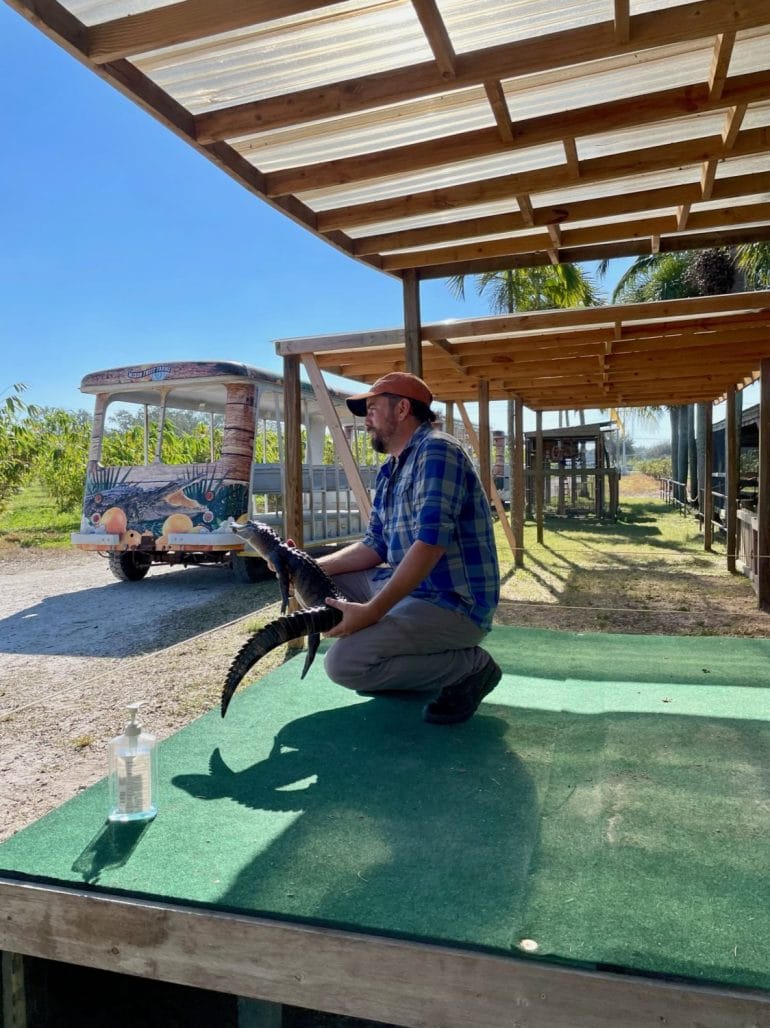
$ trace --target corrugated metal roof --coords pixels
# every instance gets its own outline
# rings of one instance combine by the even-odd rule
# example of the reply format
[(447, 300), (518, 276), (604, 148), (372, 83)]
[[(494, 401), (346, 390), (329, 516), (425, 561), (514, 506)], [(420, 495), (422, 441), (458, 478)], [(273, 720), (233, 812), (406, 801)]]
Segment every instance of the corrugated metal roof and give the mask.
[[(352, 257), (397, 276), (412, 271), (424, 278), (770, 239), (770, 0), (385, 0), (183, 0), (174, 4), (145, 0), (5, 0), (263, 199)], [(754, 379), (770, 352), (770, 293), (511, 316), (422, 326), (419, 351), (423, 375), (440, 400), (478, 399), (483, 384), (490, 399), (516, 396), (532, 409), (602, 408), (714, 400)], [(283, 354), (314, 353), (325, 371), (367, 382), (406, 365), (404, 333), (392, 331), (278, 343)]]
[[(412, 269), (422, 278), (516, 266), (678, 249), (770, 237), (767, 174), (770, 148), (770, 1), (707, 0), (673, 3), (668, 0), (309, 0), (185, 0), (169, 4), (153, 0), (5, 0), (267, 201), (353, 257), (398, 276)], [(472, 221), (497, 214), (505, 221), (475, 226)], [(738, 207), (751, 208), (749, 221), (729, 213)]]

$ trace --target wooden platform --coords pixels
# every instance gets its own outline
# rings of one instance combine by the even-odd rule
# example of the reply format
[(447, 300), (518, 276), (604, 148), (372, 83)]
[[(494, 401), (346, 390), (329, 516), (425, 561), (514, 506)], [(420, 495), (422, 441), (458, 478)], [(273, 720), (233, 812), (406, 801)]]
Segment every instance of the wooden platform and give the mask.
[(20, 954), (265, 1001), (272, 1026), (280, 1022), (277, 1005), (301, 1006), (406, 1026), (574, 1028), (665, 1025), (717, 1028), (770, 1024), (770, 956), (766, 893), (767, 824), (760, 794), (768, 731), (767, 640), (602, 636), (495, 628), (488, 644), (506, 671), (503, 681), (468, 725), (440, 728), (422, 723), (419, 699), (366, 699), (331, 686), (318, 665), (301, 685), (296, 658), (235, 698), (225, 722), (214, 710), (162, 744), (160, 814), (149, 827), (112, 832), (104, 822), (106, 791), (101, 782), (0, 846), (0, 944), (4, 957), (4, 1028), (25, 1024), (14, 988), (25, 979)]

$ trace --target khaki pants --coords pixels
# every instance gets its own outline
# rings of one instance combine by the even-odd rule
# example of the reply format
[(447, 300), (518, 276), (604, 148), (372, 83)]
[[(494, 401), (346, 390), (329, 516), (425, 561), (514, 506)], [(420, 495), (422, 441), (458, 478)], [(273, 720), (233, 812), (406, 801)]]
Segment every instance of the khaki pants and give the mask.
[[(406, 690), (436, 692), (446, 686), (455, 684), (481, 668), (487, 659), (487, 653), (478, 646), (487, 633), (464, 615), (423, 600), (407, 597), (398, 603), (377, 623), (350, 635), (336, 639), (324, 658), (326, 674), (336, 683), (358, 691)], [(340, 575), (333, 579), (345, 596), (358, 602), (367, 602), (387, 581), (375, 582), (373, 570)]]

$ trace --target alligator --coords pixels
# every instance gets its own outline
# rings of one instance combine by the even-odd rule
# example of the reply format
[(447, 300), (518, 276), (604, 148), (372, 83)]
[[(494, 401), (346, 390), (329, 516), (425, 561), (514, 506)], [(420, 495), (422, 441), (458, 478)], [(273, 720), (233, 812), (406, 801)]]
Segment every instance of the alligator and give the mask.
[[(308, 648), (305, 662), (300, 678), (304, 678), (314, 660), (320, 641), (321, 633), (328, 631), (342, 620), (342, 612), (326, 604), (326, 597), (346, 598), (314, 559), (302, 550), (284, 543), (270, 527), (262, 523), (250, 520), (243, 525), (230, 521), (230, 528), (243, 538), (249, 548), (257, 551), (275, 570), (279, 583), (282, 601), (281, 616), (256, 632), (244, 645), (234, 659), (228, 672), (221, 699), (221, 715), (224, 717), (233, 694), (246, 674), (258, 660), (283, 643), (308, 635)], [(291, 586), (296, 597), (303, 608), (287, 614)]]

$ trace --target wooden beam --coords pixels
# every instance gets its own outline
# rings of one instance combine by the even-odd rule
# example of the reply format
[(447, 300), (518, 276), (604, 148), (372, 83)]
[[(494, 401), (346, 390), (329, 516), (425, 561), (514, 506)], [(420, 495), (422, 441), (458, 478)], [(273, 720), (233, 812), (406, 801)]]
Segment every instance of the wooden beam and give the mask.
[[(770, 71), (737, 76), (728, 82), (723, 97), (716, 101), (711, 100), (705, 85), (698, 84), (538, 117), (515, 123), (512, 128), (512, 140), (502, 140), (498, 128), (484, 128), (419, 142), (328, 161), (271, 172), (266, 178), (268, 196), (277, 196), (357, 182), (389, 175), (399, 175), (507, 152), (512, 148), (522, 149), (550, 142), (561, 142), (564, 149), (568, 181), (574, 181), (582, 177), (575, 139), (576, 135), (583, 136), (673, 119), (701, 111), (718, 110), (767, 100), (770, 96)], [(199, 133), (199, 141), (210, 141)]]
[(718, 159), (713, 156), (704, 161), (701, 170), (700, 182), (701, 188), (701, 197), (704, 202), (710, 199), (718, 166)]
[(536, 522), (536, 536), (538, 544), (542, 545), (543, 541), (544, 486), (544, 477), (543, 468), (544, 452), (542, 426), (542, 412), (538, 410), (536, 414), (536, 434), (534, 479)]
[[(318, 230), (360, 228), (368, 224), (460, 209), (464, 207), (573, 186), (574, 181), (565, 165), (549, 165), (523, 172), (417, 193), (412, 192), (362, 204), (350, 204), (316, 214)], [(749, 156), (765, 153), (770, 146), (770, 126), (741, 130), (731, 150), (725, 150), (721, 135), (705, 137), (587, 159), (580, 162), (580, 179), (582, 184), (587, 185), (680, 168), (684, 165), (697, 165), (709, 160), (727, 156)]]
[(523, 224), (529, 226), (535, 225), (533, 208), (529, 194), (519, 194), (515, 198), (518, 205)]
[(404, 331), (406, 366), (406, 370), (418, 376), (422, 376), (421, 320), (420, 309), (420, 293), (419, 278), (413, 270), (408, 270), (404, 273), (403, 282), (404, 322), (405, 326)]
[[(760, 325), (770, 314), (770, 293), (761, 290), (743, 293), (585, 308), (562, 309), (498, 315), (423, 324), (421, 334), (423, 341), (450, 339), (454, 342), (479, 336), (512, 335), (529, 332), (587, 330), (604, 328), (612, 332), (617, 321), (622, 323), (624, 335), (628, 327), (640, 322), (650, 322), (650, 326), (643, 326), (643, 332), (668, 331), (676, 328), (676, 319), (713, 319), (704, 321), (705, 327), (718, 327), (719, 319), (733, 317), (755, 319)], [(310, 352), (318, 354), (329, 351), (404, 346), (404, 332), (401, 328), (367, 332), (293, 338), (275, 341), (276, 353), (280, 356)], [(693, 327), (684, 323), (679, 330)]]
[[(382, 268), (394, 271), (410, 268), (421, 268), (490, 257), (583, 247), (636, 238), (649, 240), (648, 247), (653, 254), (661, 251), (661, 236), (670, 236), (678, 231), (675, 216), (667, 214), (658, 217), (631, 219), (561, 230), (558, 225), (547, 225), (547, 234), (541, 230), (509, 236), (458, 243), (454, 245), (424, 250), (397, 251), (382, 256)], [(739, 224), (767, 223), (767, 231), (770, 236), (770, 204), (761, 202), (756, 204), (737, 205), (721, 209), (717, 208), (694, 212), (690, 215), (688, 227), (693, 234), (712, 228), (718, 229)]]
[(630, 5), (629, 0), (614, 0), (614, 38), (618, 44), (628, 44), (630, 37)]
[(677, 231), (682, 231), (685, 229), (691, 206), (690, 202), (679, 205), (677, 208), (676, 215), (676, 225)]
[(285, 458), (286, 463), (283, 478), (285, 509), (284, 537), (292, 539), (301, 549), (304, 543), (304, 519), (302, 485), (302, 453), (301, 430), (302, 426), (301, 405), (301, 391), (299, 373), (300, 359), (291, 355), (283, 358), (284, 390), (284, 416)]
[(183, 0), (172, 4), (93, 25), (88, 30), (87, 52), (90, 59), (99, 64), (204, 38), (213, 37), (242, 28), (335, 5), (339, 0), (217, 0), (216, 5), (207, 0)]
[(726, 522), (726, 556), (727, 570), (731, 573), (736, 573), (737, 537), (737, 500), (739, 473), (740, 445), (736, 422), (736, 390), (732, 385), (726, 392), (725, 438), (726, 480), (725, 490)]
[(766, 358), (761, 364), (758, 489), (757, 520), (757, 576), (755, 584), (759, 607), (765, 611), (770, 610), (770, 358)]
[(446, 80), (454, 78), (456, 74), (456, 65), (457, 59), (440, 12), (434, 0), (412, 0), (412, 4), (416, 12), (442, 77)]
[[(544, 249), (523, 254), (488, 256), (419, 267), (421, 279), (445, 278), (452, 275), (471, 275), (494, 271), (538, 267), (549, 263), (548, 253)], [(766, 242), (770, 233), (770, 226), (766, 223), (759, 225), (732, 228), (709, 232), (673, 234), (661, 240), (661, 252), (669, 253), (688, 250), (740, 245), (744, 243)], [(649, 254), (649, 239), (633, 239), (600, 242), (578, 246), (563, 247), (559, 254), (561, 263), (577, 263)]]
[(715, 42), (708, 82), (710, 95), (715, 99), (721, 97), (727, 77), (728, 71), (736, 36), (735, 31), (725, 31), (718, 34)]
[(496, 80), (484, 82), (484, 88), (497, 125), (498, 134), (502, 142), (509, 144), (514, 142), (514, 133), (509, 110), (502, 84)]
[(727, 149), (731, 149), (737, 137), (747, 110), (747, 104), (743, 103), (734, 106), (729, 109), (726, 115), (722, 133), (723, 146)]
[(488, 485), (485, 485), (482, 476), (482, 483), (497, 513), (512, 552), (515, 552), (515, 543), (511, 528), (508, 522), (502, 500), (496, 486), (489, 473), (489, 447), (485, 450), (469, 417), (464, 403), (460, 401), (457, 405), (467, 434), (472, 446), (478, 457), (480, 470), (484, 465), (484, 453), (486, 453), (486, 458)]
[(436, 1024), (438, 1011), (443, 1028), (482, 1025), (486, 1028), (511, 1028), (511, 1012), (526, 998), (529, 1028), (648, 1028), (652, 1024), (707, 1024), (712, 1028), (730, 1028), (767, 1021), (768, 996), (752, 991), (596, 971), (563, 965), (356, 932), (167, 903), (5, 879), (0, 882), (0, 945), (7, 952), (63, 960), (67, 963), (236, 995), (322, 1010), (358, 1018), (414, 1026)]
[(489, 382), (482, 378), (478, 383), (478, 418), (479, 422), (478, 441), (478, 451), (481, 481), (488, 498), (492, 495), (491, 457), (491, 443), (489, 413)]
[(565, 155), (566, 162), (570, 178), (576, 180), (580, 178), (580, 165), (575, 138), (572, 136), (564, 136), (561, 140)]
[(512, 527), (515, 545), (514, 550), (514, 562), (516, 567), (524, 567), (524, 531), (525, 509), (524, 463), (523, 403), (518, 397), (509, 402), (513, 405), (513, 426), (512, 439), (509, 443), (511, 450), (511, 503)]
[[(464, 238), (513, 232), (532, 226), (544, 227), (552, 223), (565, 226), (573, 222), (628, 215), (636, 212), (671, 206), (677, 207), (677, 231), (683, 231), (692, 204), (701, 200), (701, 188), (694, 183), (641, 191), (632, 191), (581, 201), (568, 202), (558, 206), (545, 206), (534, 210), (528, 196), (524, 195), (515, 198), (520, 210), (509, 213), (474, 217), (448, 223), (439, 223), (415, 229), (404, 229), (355, 238), (353, 247), (355, 254), (373, 254), (388, 250), (398, 250), (454, 241)], [(724, 200), (747, 196), (757, 196), (770, 191), (770, 172), (718, 179), (714, 184), (711, 198)]]
[[(447, 81), (432, 61), (298, 91), (282, 96), (242, 104), (198, 117), (198, 137), (200, 141), (231, 138), (253, 132), (339, 116), (437, 94), (448, 89), (462, 89), (494, 79), (507, 80), (534, 73), (572, 66), (579, 61), (596, 61), (627, 52), (629, 44), (616, 42), (614, 19), (569, 30), (516, 41), (457, 56), (456, 77)], [(636, 15), (630, 18), (634, 49), (640, 51), (717, 34), (728, 22), (734, 31), (762, 26), (768, 19), (762, 4), (736, 0), (701, 0), (693, 3)]]
[(713, 534), (713, 409), (712, 404), (704, 404), (705, 418), (704, 461), (705, 476), (704, 485), (704, 507), (703, 511), (704, 549), (709, 552), (712, 550)]

